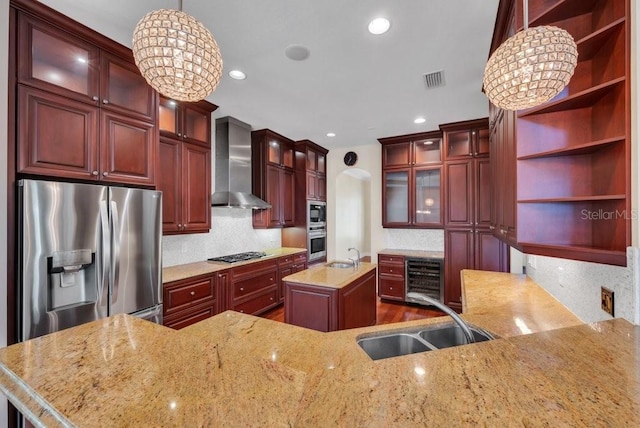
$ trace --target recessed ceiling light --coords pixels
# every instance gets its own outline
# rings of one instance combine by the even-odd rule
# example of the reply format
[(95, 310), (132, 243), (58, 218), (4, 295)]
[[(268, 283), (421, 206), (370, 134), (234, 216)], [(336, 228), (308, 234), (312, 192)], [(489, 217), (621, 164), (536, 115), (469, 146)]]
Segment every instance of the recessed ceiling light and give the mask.
[(390, 21), (385, 18), (377, 18), (369, 22), (368, 29), (371, 34), (377, 35), (382, 34), (388, 31), (390, 27)]
[(328, 137), (335, 137), (336, 135), (335, 133), (331, 132), (330, 132), (325, 135)]
[(426, 121), (427, 120), (423, 117), (419, 117), (415, 119), (414, 118), (414, 123), (417, 124), (425, 123)]
[(246, 74), (243, 72), (239, 70), (232, 70), (228, 73), (230, 77), (236, 80), (243, 80), (246, 78)]

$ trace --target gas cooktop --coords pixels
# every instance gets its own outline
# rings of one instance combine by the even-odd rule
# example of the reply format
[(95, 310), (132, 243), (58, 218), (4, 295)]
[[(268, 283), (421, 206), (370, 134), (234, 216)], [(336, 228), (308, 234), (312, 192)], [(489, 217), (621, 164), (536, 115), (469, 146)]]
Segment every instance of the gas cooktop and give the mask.
[(266, 256), (266, 253), (262, 252), (243, 252), (245, 253), (240, 253), (218, 257), (213, 258), (209, 258), (208, 261), (228, 263), (232, 263), (254, 259), (260, 258)]

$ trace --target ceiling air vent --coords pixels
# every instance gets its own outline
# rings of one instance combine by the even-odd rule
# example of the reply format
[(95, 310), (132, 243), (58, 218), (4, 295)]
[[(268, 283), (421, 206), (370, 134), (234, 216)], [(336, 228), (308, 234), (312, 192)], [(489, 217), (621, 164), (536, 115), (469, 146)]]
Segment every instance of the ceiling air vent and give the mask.
[(435, 87), (444, 86), (444, 70), (440, 70), (434, 72), (428, 73), (424, 75), (425, 82), (428, 89), (435, 88)]

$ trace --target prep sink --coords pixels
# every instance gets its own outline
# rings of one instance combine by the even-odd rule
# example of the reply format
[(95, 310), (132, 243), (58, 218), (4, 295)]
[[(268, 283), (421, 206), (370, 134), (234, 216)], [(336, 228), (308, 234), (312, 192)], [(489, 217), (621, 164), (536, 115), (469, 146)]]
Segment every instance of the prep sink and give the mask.
[(337, 268), (354, 268), (354, 264), (352, 262), (340, 261), (332, 261), (334, 262), (330, 262), (325, 265), (326, 267)]
[[(371, 359), (376, 360), (451, 347), (467, 344), (462, 329), (454, 323), (442, 324), (405, 331), (392, 333), (384, 332), (374, 335), (364, 336), (357, 339), (357, 343)], [(477, 327), (469, 326), (476, 342), (485, 341), (495, 339), (491, 334)]]

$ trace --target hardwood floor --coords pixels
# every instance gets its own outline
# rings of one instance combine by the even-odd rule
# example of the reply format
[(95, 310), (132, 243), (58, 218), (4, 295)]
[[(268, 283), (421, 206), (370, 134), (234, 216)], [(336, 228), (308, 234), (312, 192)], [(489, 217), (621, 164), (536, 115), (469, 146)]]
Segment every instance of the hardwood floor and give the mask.
[[(380, 325), (408, 321), (437, 317), (445, 315), (442, 312), (434, 308), (411, 304), (398, 303), (387, 301), (382, 301), (378, 298), (377, 303), (376, 325)], [(262, 317), (276, 321), (284, 322), (284, 305), (281, 305), (261, 315)]]

